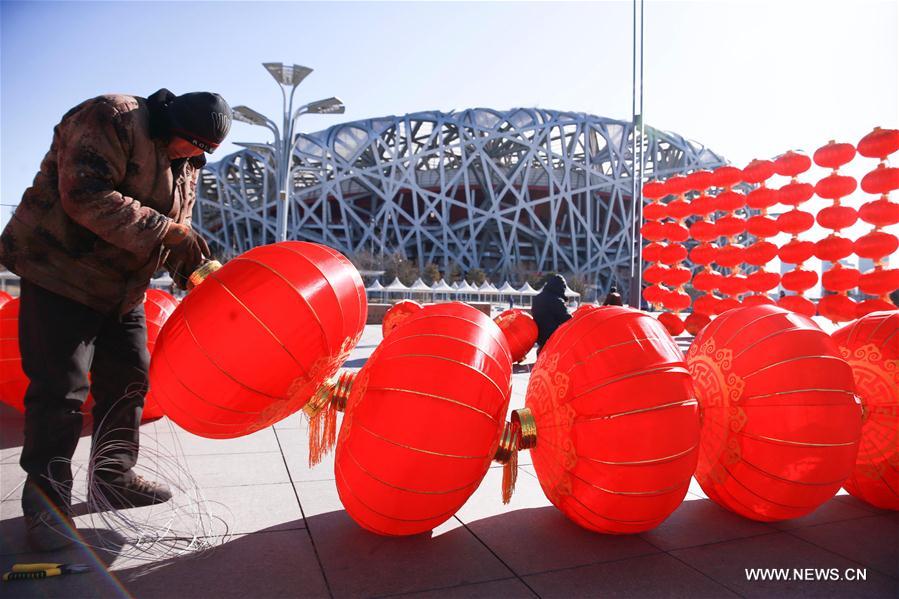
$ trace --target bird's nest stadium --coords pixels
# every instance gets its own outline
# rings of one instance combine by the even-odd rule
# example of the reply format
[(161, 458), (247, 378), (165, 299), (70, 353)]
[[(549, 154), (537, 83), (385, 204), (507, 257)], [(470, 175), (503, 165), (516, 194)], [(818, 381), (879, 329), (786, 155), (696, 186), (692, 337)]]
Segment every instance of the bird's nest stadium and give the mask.
[[(632, 123), (588, 114), (539, 109), (494, 110), (479, 108), (455, 112), (425, 112), (350, 122), (296, 138), (290, 166), (288, 238), (324, 243), (346, 254), (402, 252), (422, 268), (431, 261), (443, 270), (457, 265), (463, 272), (478, 267), (495, 279), (522, 280), (526, 274), (551, 271), (575, 274), (602, 293), (611, 285), (628, 286), (632, 248)], [(248, 148), (207, 166), (202, 173), (193, 221), (221, 257), (228, 258), (258, 245), (276, 241), (279, 188), (274, 154), (266, 144), (247, 144)], [(675, 134), (647, 127), (643, 136), (644, 176), (654, 178), (725, 164), (724, 159), (704, 146)]]

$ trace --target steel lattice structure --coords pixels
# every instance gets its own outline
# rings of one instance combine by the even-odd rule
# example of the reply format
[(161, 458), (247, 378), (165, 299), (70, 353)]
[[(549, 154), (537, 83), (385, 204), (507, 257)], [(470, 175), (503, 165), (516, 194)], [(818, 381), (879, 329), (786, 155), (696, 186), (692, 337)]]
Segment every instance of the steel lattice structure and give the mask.
[[(479, 267), (494, 277), (521, 280), (522, 273), (555, 271), (579, 274), (603, 291), (613, 283), (624, 289), (630, 268), (632, 204), (631, 123), (580, 113), (538, 109), (499, 111), (479, 108), (456, 112), (425, 112), (345, 123), (317, 133), (297, 136), (293, 147), (288, 238), (324, 243), (344, 253), (402, 251), (422, 267), (430, 261), (445, 269), (456, 264), (463, 270)], [(278, 189), (273, 153), (265, 144), (248, 144), (249, 148), (207, 166), (201, 176), (193, 221), (224, 259), (261, 244), (275, 242)], [(658, 178), (699, 168), (712, 168), (726, 163), (723, 158), (703, 146), (677, 135), (647, 127), (644, 139), (645, 177)]]

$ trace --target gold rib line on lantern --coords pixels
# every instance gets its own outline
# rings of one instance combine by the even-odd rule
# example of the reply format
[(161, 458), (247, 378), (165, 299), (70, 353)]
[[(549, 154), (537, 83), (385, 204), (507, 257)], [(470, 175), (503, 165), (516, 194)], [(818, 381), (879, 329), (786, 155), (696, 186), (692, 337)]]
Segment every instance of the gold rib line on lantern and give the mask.
[(372, 431), (366, 427), (356, 422), (355, 425), (365, 432), (374, 437), (390, 444), (412, 451), (425, 454), (456, 459), (486, 459), (493, 456), (484, 455), (478, 456), (472, 456), (448, 454), (412, 447), (384, 437)]
[[(353, 336), (346, 329), (346, 319), (342, 304), (334, 286), (335, 281), (330, 277), (312, 260), (307, 256), (297, 251), (288, 245), (275, 245), (279, 248), (294, 254), (300, 257), (304, 260), (314, 269), (318, 271), (322, 278), (328, 282), (330, 291), (332, 292), (336, 304), (340, 313), (341, 321), (340, 330), (344, 338)], [(347, 259), (327, 246), (316, 244), (317, 249), (321, 249), (335, 261), (341, 263)], [(326, 343), (330, 343), (324, 328), (322, 325), (322, 329)], [(357, 299), (359, 295), (359, 291), (357, 287)], [(325, 347), (332, 347), (330, 344)]]
[[(260, 266), (275, 275), (277, 278), (285, 283), (309, 310), (318, 325), (320, 334), (323, 339), (326, 349), (333, 347), (330, 343), (324, 324), (308, 299), (283, 275), (268, 265), (256, 260), (251, 259), (244, 257), (235, 257), (232, 261), (246, 262)], [(216, 280), (219, 279), (213, 275)]]
[[(576, 348), (581, 340), (587, 337), (597, 329), (606, 326), (611, 321), (620, 318), (647, 318), (653, 323), (663, 326), (655, 319), (645, 313), (628, 310), (599, 320), (589, 327), (584, 329), (583, 334), (575, 341), (568, 343), (563, 351), (559, 352), (559, 361), (575, 348)], [(563, 335), (554, 335), (550, 338), (555, 346), (562, 345), (571, 334), (573, 327), (567, 327), (562, 331)]]
[[(882, 340), (882, 346), (886, 346), (887, 341), (888, 341), (898, 333), (899, 333), (899, 328), (897, 328), (897, 330), (891, 333)], [(869, 342), (870, 340), (870, 336), (868, 340)]]
[[(728, 347), (731, 342), (746, 329), (762, 320), (773, 317), (782, 317), (784, 313), (776, 312), (765, 314), (750, 321), (739, 328), (725, 341), (721, 345), (721, 347)], [(775, 332), (776, 333), (782, 332), (783, 328)]]
[(384, 485), (397, 490), (414, 494), (427, 495), (446, 495), (467, 489), (477, 485), (480, 481), (480, 479), (468, 483), (457, 488), (438, 491), (427, 491), (403, 487), (388, 482), (377, 476), (363, 466), (355, 457), (349, 447), (344, 447), (347, 454), (361, 471), (374, 480)]
[(399, 354), (395, 355), (382, 357), (382, 361), (386, 361), (391, 359), (406, 358), (430, 358), (443, 361), (451, 362), (478, 373), (492, 385), (499, 393), (501, 397), (506, 398), (506, 393), (491, 378), (481, 371), (466, 363), (446, 357), (428, 354)]
[(475, 344), (465, 340), (456, 337), (434, 333), (419, 333), (412, 335), (405, 335), (399, 338), (391, 341), (391, 345), (395, 344), (400, 341), (418, 338), (438, 338), (447, 339), (473, 348), (491, 360), (497, 367), (501, 371), (508, 370), (501, 365), (496, 358), (482, 348)]
[(812, 359), (819, 360), (833, 360), (846, 365), (846, 362), (840, 358), (835, 356), (823, 356), (805, 355), (807, 356), (802, 356), (791, 358), (767, 365), (753, 372), (747, 374), (742, 377), (744, 380), (771, 368), (793, 362)]
[[(483, 324), (457, 315), (441, 314), (429, 314), (417, 319), (417, 321), (421, 321), (438, 318), (458, 320), (464, 322), (477, 326), (479, 329)], [(391, 338), (388, 343), (382, 343), (382, 345), (385, 349), (403, 340), (410, 338), (405, 336), (395, 339)], [(494, 334), (495, 330), (487, 329), (487, 331), (500, 347), (504, 347), (502, 343)], [(507, 351), (507, 355), (511, 357)]]
[(794, 441), (787, 440), (752, 434), (745, 431), (738, 431), (736, 434), (753, 439), (777, 444), (781, 444), (793, 446), (814, 447), (842, 447), (855, 445), (858, 441), (857, 439), (854, 441), (838, 443), (817, 443)]
[(734, 359), (738, 358), (746, 352), (764, 341), (768, 340), (781, 334), (793, 331), (814, 331), (814, 329), (810, 329), (797, 327), (790, 327), (792, 328), (780, 329), (758, 339), (746, 347), (738, 353), (734, 355)]
[(668, 461), (673, 461), (681, 457), (688, 455), (698, 447), (698, 444), (695, 444), (684, 451), (664, 457), (635, 461), (607, 461), (576, 454), (579, 459), (606, 465), (623, 466), (640, 466), (667, 462)]
[[(363, 304), (367, 305), (367, 298), (363, 282), (360, 275), (358, 278), (351, 275), (354, 273), (358, 275), (358, 271), (354, 265), (350, 278), (358, 281), (359, 285), (355, 285), (357, 297), (360, 308)], [(339, 262), (349, 262), (345, 256), (336, 250), (328, 246), (320, 245), (323, 249), (332, 254), (335, 260)], [(364, 327), (367, 316), (366, 312), (360, 310), (357, 320), (356, 327)]]
[[(646, 520), (624, 520), (610, 517), (599, 513), (589, 507), (573, 495), (567, 495), (566, 497), (581, 507), (589, 513), (598, 518), (609, 521), (634, 526), (642, 526), (656, 521), (656, 519)], [(581, 513), (579, 516), (590, 523), (603, 534), (618, 534), (608, 527), (596, 522), (585, 514)]]
[[(807, 392), (829, 392), (846, 394), (852, 396), (856, 395), (851, 391), (840, 389), (810, 388), (803, 389), (795, 389), (791, 390), (774, 392), (765, 394), (746, 396), (741, 399), (742, 402), (752, 399), (785, 395)], [(778, 405), (789, 405), (815, 407), (826, 407), (830, 404), (775, 404)]]
[[(754, 490), (748, 487), (738, 478), (734, 474), (724, 463), (719, 461), (718, 463), (729, 474), (729, 480), (732, 480), (749, 493), (761, 500), (780, 507), (790, 509), (806, 509), (818, 505), (817, 503), (796, 505), (782, 503), (769, 498), (758, 493)], [(748, 512), (755, 512), (755, 510), (737, 498), (721, 484), (716, 489), (717, 493), (725, 492), (737, 503), (744, 507)], [(766, 476), (770, 476), (770, 473), (763, 471)], [(740, 462), (745, 461), (741, 459)]]
[[(172, 377), (179, 382), (177, 383), (200, 401), (214, 408), (237, 414), (253, 415), (257, 415), (261, 412), (254, 412), (235, 409), (210, 402), (201, 396), (186, 384), (181, 378), (182, 377)], [(163, 352), (162, 356), (168, 369), (173, 375), (177, 372), (172, 366), (167, 354)], [(173, 401), (170, 397), (168, 401)], [(209, 424), (215, 424), (217, 423), (211, 422)], [(197, 418), (193, 417), (198, 420), (203, 420)]]
[(650, 412), (659, 410), (663, 410), (679, 406), (698, 405), (698, 400), (693, 398), (676, 402), (672, 402), (644, 408), (640, 408), (628, 411), (596, 416), (592, 416), (588, 418), (575, 418), (574, 424), (589, 422), (600, 420), (605, 420), (625, 416)]
[[(283, 400), (283, 397), (274, 396), (256, 389), (238, 380), (220, 366), (202, 346), (197, 339), (190, 325), (187, 310), (185, 307), (183, 321), (187, 330), (200, 353), (218, 370), (227, 378), (233, 381), (238, 385), (259, 395), (278, 401)], [(215, 280), (214, 274), (210, 277)]]
[(689, 377), (689, 373), (685, 368), (674, 366), (669, 364), (636, 372), (605, 381), (599, 385), (590, 388), (577, 394), (573, 395), (569, 403), (582, 396), (595, 391), (604, 387), (627, 379), (641, 377), (641, 376), (654, 374), (665, 371), (676, 372), (688, 375)]
[[(278, 337), (236, 294), (219, 278), (213, 272), (210, 276), (247, 312), (269, 335), (287, 354), (294, 362), (306, 375), (306, 370), (303, 365), (292, 353), (282, 341)], [(242, 259), (242, 261), (249, 262), (256, 262), (251, 260)]]
[(870, 342), (877, 332), (885, 323), (889, 321), (889, 317), (885, 317), (880, 319), (880, 321), (873, 329), (866, 340)]
[(623, 342), (610, 345), (594, 351), (585, 356), (583, 360), (573, 363), (570, 370), (572, 370), (579, 366), (585, 365), (589, 359), (596, 355), (615, 348), (637, 342), (651, 340), (657, 340), (662, 341), (663, 339), (656, 337), (642, 337), (640, 338), (634, 338)]
[[(401, 522), (424, 522), (441, 518), (445, 519), (453, 515), (457, 510), (457, 508), (443, 513), (423, 518), (414, 519), (408, 518), (402, 518), (385, 514), (373, 508), (367, 503), (363, 501), (353, 489), (351, 485), (339, 466), (339, 462), (335, 462), (335, 474), (342, 478), (347, 489), (351, 494), (360, 504), (373, 513), (381, 517), (389, 520), (393, 520)], [(389, 533), (381, 532), (388, 536), (396, 536)]]
[(688, 483), (692, 477), (692, 473), (686, 478), (681, 480), (674, 485), (666, 488), (649, 491), (617, 491), (601, 487), (589, 481), (578, 475), (573, 470), (568, 470), (570, 475), (587, 485), (598, 490), (614, 495), (631, 496), (649, 496), (662, 495), (674, 491)]
[(812, 482), (795, 480), (782, 477), (767, 471), (755, 465), (744, 458), (743, 458), (742, 462), (753, 469), (769, 477), (793, 484), (804, 486), (821, 486), (823, 487), (835, 485), (839, 486), (847, 479), (843, 477), (834, 481), (822, 482)]
[(498, 422), (497, 418), (478, 408), (450, 398), (415, 390), (390, 387), (367, 386), (367, 391), (386, 391), (402, 393), (409, 393), (443, 401), (469, 409), (486, 417), (493, 422)]

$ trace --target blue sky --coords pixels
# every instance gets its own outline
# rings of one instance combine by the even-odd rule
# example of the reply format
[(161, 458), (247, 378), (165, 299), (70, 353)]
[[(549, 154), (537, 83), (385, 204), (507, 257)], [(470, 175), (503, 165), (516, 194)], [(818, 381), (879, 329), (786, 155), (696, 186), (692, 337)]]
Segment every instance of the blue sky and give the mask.
[[(348, 104), (345, 116), (305, 116), (299, 123), (304, 131), (318, 130), (342, 121), (433, 109), (447, 110), (481, 106), (503, 109), (519, 106), (538, 106), (629, 119), (631, 110), (631, 6), (629, 2), (362, 2), (118, 2), (1, 2), (0, 15), (0, 204), (15, 204), (31, 180), (51, 140), (53, 127), (69, 108), (84, 99), (107, 91), (147, 95), (164, 86), (177, 93), (204, 89), (221, 93), (232, 105), (245, 104), (272, 116), (280, 114), (280, 93), (260, 64), (264, 61), (296, 62), (316, 69), (297, 90), (300, 102), (338, 95)], [(646, 2), (645, 122), (698, 140), (742, 166), (754, 157), (770, 157), (789, 148), (814, 149), (831, 138), (855, 142), (875, 125), (899, 127), (898, 2), (781, 0), (777, 2), (720, 0), (707, 2)], [(235, 123), (230, 141), (264, 141), (266, 130)], [(212, 159), (236, 149), (228, 143)]]

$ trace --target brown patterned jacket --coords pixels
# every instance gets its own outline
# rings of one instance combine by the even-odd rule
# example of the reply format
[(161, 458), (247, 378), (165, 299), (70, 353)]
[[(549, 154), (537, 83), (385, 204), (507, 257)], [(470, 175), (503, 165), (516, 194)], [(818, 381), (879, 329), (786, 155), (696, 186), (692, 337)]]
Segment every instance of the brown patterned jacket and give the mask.
[(55, 129), (51, 148), (44, 158), (31, 187), (27, 189), (0, 238), (0, 262), (16, 274), (44, 288), (105, 313), (124, 313), (141, 303), (150, 278), (162, 265), (168, 253), (161, 244), (170, 220), (188, 224), (195, 199), (196, 180), (204, 157), (171, 162), (167, 156), (165, 140), (151, 136), (150, 111), (145, 98), (123, 95), (106, 95), (88, 100), (69, 111)]

